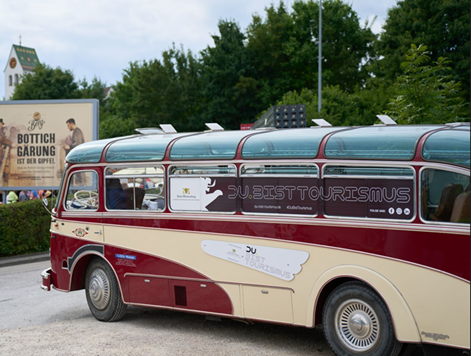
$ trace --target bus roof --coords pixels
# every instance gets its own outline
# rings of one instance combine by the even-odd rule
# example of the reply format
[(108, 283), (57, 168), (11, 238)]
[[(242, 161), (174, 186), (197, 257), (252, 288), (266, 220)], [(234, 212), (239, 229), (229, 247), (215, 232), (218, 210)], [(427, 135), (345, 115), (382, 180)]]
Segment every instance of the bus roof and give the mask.
[(422, 151), (422, 158), (427, 161), (437, 161), (462, 165), (470, 167), (470, 126), (459, 126), (452, 129), (441, 130), (431, 134), (425, 141)]
[(428, 135), (422, 148), (421, 154), (424, 160), (470, 166), (470, 149), (469, 124), (458, 124), (454, 125), (412, 125), (392, 126), (386, 125), (355, 127), (318, 127), (280, 130), (213, 131), (197, 133), (146, 134), (88, 142), (81, 145), (72, 150), (67, 157), (69, 163), (97, 163), (101, 161), (103, 153), (106, 149), (105, 162), (163, 161), (171, 143), (169, 155), (171, 160), (226, 160), (235, 158), (240, 143), (244, 141), (241, 151), (241, 156), (246, 159), (269, 159), (314, 158), (318, 156), (322, 141), (327, 136), (324, 152), (325, 158), (342, 159), (411, 160), (415, 155), (418, 143), (423, 136)]

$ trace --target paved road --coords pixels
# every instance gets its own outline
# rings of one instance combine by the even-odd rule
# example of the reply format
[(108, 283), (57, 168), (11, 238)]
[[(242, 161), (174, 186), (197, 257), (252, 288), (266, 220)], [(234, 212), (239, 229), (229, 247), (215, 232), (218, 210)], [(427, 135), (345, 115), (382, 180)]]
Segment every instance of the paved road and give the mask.
[(46, 292), (40, 289), (40, 272), (49, 266), (49, 262), (38, 262), (23, 265), (0, 268), (0, 355), (36, 355), (41, 356), (62, 355), (134, 355), (228, 355), (311, 356), (333, 356), (324, 340), (321, 329), (309, 329), (263, 324), (248, 325), (239, 321), (224, 319), (220, 322), (207, 321), (204, 316), (133, 307), (128, 307), (128, 312), (122, 321), (114, 323), (104, 323), (96, 321), (89, 312), (83, 290), (66, 294), (56, 291)]

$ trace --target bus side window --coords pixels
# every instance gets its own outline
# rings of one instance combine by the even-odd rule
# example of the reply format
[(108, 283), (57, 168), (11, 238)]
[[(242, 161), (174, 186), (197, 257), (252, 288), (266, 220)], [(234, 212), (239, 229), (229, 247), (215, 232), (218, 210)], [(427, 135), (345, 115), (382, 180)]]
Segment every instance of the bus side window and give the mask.
[(163, 172), (163, 168), (159, 167), (110, 167), (106, 169), (106, 208), (109, 210), (148, 210), (163, 211), (165, 208), (165, 192)]
[(421, 212), (423, 220), (439, 222), (464, 223), (470, 223), (470, 177), (465, 175), (442, 170), (432, 169), (426, 169), (422, 171), (421, 180)]
[(97, 172), (88, 171), (86, 172), (76, 172), (71, 175), (69, 182), (69, 186), (67, 191), (65, 208), (68, 210), (77, 210), (81, 209), (92, 210), (97, 210), (99, 202), (98, 187), (98, 181)]
[(165, 209), (165, 195), (164, 178), (144, 178), (139, 186), (144, 190), (144, 195), (141, 209), (146, 210), (156, 210), (161, 211)]

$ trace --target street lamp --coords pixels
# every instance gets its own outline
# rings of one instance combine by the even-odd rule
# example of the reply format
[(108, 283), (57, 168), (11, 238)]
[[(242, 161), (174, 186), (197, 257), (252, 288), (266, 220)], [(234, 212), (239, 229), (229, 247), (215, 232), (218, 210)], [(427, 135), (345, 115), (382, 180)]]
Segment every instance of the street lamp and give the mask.
[(322, 92), (321, 94), (322, 86), (322, 0), (319, 0), (319, 44), (318, 65), (318, 111), (320, 114), (322, 102)]

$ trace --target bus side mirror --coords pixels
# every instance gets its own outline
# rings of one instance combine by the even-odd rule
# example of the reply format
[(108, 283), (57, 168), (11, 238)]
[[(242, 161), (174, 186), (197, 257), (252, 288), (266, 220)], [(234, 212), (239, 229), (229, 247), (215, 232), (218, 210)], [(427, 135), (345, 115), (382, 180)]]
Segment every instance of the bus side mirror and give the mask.
[[(42, 201), (43, 206), (47, 211), (50, 215), (54, 215), (55, 213), (54, 205), (55, 205), (53, 200), (54, 198), (58, 199), (54, 196), (54, 193), (52, 193), (43, 198)], [(52, 211), (48, 208), (50, 199), (53, 199), (51, 200), (52, 208), (53, 208)]]

